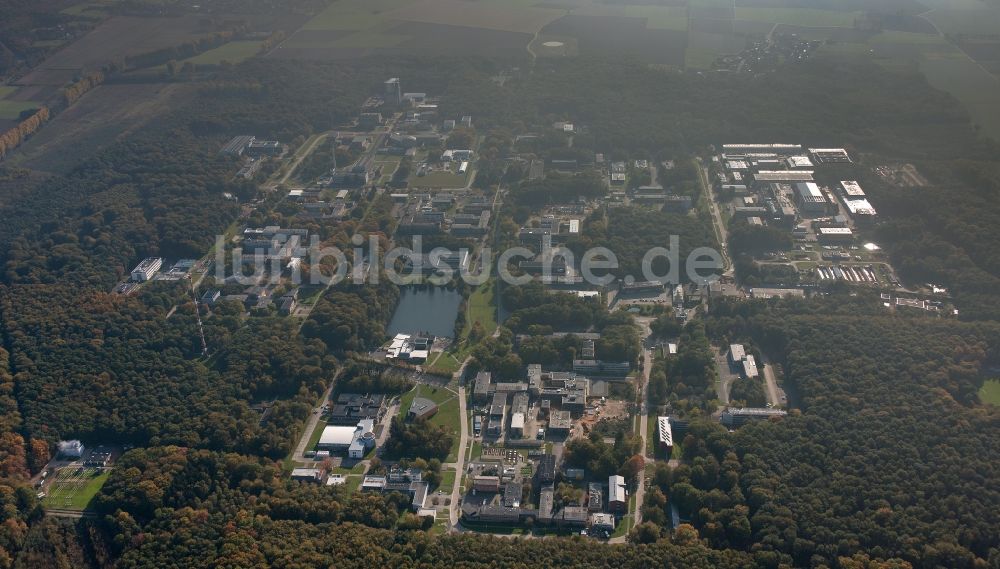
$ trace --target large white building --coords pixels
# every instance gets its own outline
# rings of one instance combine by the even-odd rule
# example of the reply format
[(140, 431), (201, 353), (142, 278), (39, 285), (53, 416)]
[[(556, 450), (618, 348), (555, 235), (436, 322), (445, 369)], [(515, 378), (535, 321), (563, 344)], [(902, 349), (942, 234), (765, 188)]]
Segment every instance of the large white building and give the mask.
[(131, 280), (138, 282), (144, 282), (149, 280), (158, 272), (162, 265), (164, 259), (155, 257), (151, 257), (143, 260), (131, 271)]
[(813, 182), (795, 183), (796, 194), (800, 207), (804, 213), (820, 214), (825, 212), (827, 204), (826, 198), (824, 197), (822, 192), (817, 184)]
[(608, 509), (613, 512), (626, 512), (628, 508), (628, 501), (626, 485), (624, 477), (617, 475), (613, 475), (609, 477)]
[(375, 445), (374, 426), (374, 421), (370, 419), (363, 419), (355, 426), (329, 425), (325, 427), (317, 445), (317, 449), (333, 452), (347, 452), (349, 458), (360, 459)]

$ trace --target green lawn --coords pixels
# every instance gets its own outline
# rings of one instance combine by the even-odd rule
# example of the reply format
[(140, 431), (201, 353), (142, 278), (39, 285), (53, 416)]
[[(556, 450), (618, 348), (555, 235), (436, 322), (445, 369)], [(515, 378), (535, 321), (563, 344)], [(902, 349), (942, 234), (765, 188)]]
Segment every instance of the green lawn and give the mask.
[(436, 387), (420, 384), (402, 396), (400, 402), (399, 418), (404, 420), (414, 398), (418, 396), (429, 399), (439, 405), (438, 411), (428, 420), (431, 424), (446, 427), (453, 435), (453, 443), (445, 462), (453, 462), (457, 459), (459, 448), (461, 428), (460, 421), (460, 405), (456, 394), (442, 387)]
[(658, 433), (657, 416), (650, 415), (647, 421), (646, 446), (646, 451), (648, 455), (659, 459), (663, 457), (657, 455), (658, 437)]
[(1000, 379), (992, 379), (986, 381), (979, 392), (980, 400), (985, 403), (989, 403), (1000, 407)]
[(42, 501), (44, 507), (75, 510), (84, 510), (107, 480), (110, 475), (110, 469), (106, 469), (95, 477), (94, 473), (98, 470), (93, 468), (86, 468), (80, 476), (76, 474), (77, 468), (69, 467), (60, 470), (55, 481), (49, 486), (48, 494)]
[(442, 470), (442, 478), (441, 482), (438, 487), (439, 490), (442, 490), (448, 493), (453, 489), (456, 477), (456, 472), (453, 470)]
[(441, 375), (447, 375), (452, 374), (458, 370), (461, 366), (461, 362), (456, 359), (453, 355), (447, 352), (442, 352), (433, 362), (430, 366), (425, 366), (425, 369), (429, 372)]
[(474, 323), (479, 322), (483, 328), (485, 336), (493, 334), (497, 327), (496, 317), (495, 280), (491, 280), (486, 283), (477, 287), (470, 296), (467, 304), (466, 325), (462, 333), (462, 340), (467, 339)]
[(627, 535), (632, 528), (634, 523), (634, 517), (636, 509), (636, 495), (632, 494), (629, 501), (629, 513), (624, 516), (616, 527), (611, 537), (613, 538)]
[(0, 99), (0, 119), (17, 119), (23, 111), (40, 107), (38, 103), (31, 101), (10, 101)]
[(364, 477), (359, 475), (353, 475), (347, 477), (345, 484), (347, 491), (352, 494), (357, 492), (362, 482)]
[(326, 421), (320, 420), (317, 424), (315, 428), (310, 437), (305, 450), (308, 451), (314, 450), (318, 442), (321, 437), (324, 430), (327, 425)]

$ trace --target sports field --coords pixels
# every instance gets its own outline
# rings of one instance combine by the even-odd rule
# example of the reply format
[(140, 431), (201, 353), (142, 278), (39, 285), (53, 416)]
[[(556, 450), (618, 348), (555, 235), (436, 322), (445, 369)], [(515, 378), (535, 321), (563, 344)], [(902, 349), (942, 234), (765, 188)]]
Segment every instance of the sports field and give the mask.
[(44, 506), (50, 508), (76, 510), (84, 510), (107, 480), (110, 474), (110, 469), (102, 469), (86, 467), (66, 467), (59, 470), (54, 481), (48, 485), (47, 495), (41, 500)]

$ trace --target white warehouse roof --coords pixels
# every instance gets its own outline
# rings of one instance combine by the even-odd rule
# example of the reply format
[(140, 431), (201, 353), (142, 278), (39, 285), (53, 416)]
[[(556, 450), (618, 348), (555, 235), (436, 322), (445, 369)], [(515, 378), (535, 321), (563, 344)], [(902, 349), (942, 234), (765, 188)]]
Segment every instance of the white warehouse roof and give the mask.
[(355, 426), (340, 426), (330, 425), (325, 427), (321, 436), (318, 442), (318, 446), (334, 446), (349, 447), (353, 441), (357, 427)]

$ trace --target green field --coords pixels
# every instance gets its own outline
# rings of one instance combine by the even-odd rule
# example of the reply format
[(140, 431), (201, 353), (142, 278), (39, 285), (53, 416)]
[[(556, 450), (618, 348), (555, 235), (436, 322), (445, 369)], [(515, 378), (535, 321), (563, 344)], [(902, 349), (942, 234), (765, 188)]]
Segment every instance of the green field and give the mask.
[(495, 281), (491, 280), (486, 283), (477, 287), (471, 295), (467, 304), (467, 324), (462, 333), (463, 339), (466, 339), (474, 323), (479, 321), (486, 336), (493, 334), (497, 327), (496, 316), (496, 304), (494, 293)]
[(964, 56), (954, 57), (928, 54), (920, 61), (920, 69), (927, 78), (928, 82), (934, 87), (948, 92), (965, 105), (973, 121), (983, 133), (1000, 140), (1000, 79), (984, 70), (980, 65)]
[(443, 469), (441, 472), (442, 476), (442, 480), (438, 487), (438, 489), (442, 490), (448, 493), (453, 489), (456, 477), (456, 472), (452, 470)]
[(410, 187), (441, 188), (462, 188), (466, 186), (468, 179), (468, 174), (461, 175), (446, 171), (438, 171), (430, 172), (423, 176), (418, 176), (415, 169), (409, 178)]
[(405, 6), (411, 3), (411, 0), (373, 0), (366, 2), (355, 0), (342, 0), (332, 4), (311, 19), (303, 26), (302, 30), (331, 31), (354, 30), (368, 29), (375, 26), (383, 21), (383, 13), (387, 11)]
[(395, 34), (380, 33), (372, 31), (364, 31), (333, 41), (329, 45), (333, 47), (358, 48), (384, 48), (393, 47), (410, 39), (410, 36)]
[(979, 393), (980, 400), (985, 403), (989, 403), (1000, 407), (1000, 379), (992, 379), (986, 381), (980, 390)]
[[(0, 119), (5, 119), (9, 120), (19, 118), (22, 111), (37, 108), (39, 104), (32, 101), (10, 101), (0, 99)], [(6, 94), (0, 90), (0, 98)], [(1, 89), (15, 89), (8, 87), (2, 87)]]
[(800, 8), (775, 8), (735, 7), (736, 20), (758, 21), (812, 27), (827, 27), (831, 28), (842, 27), (848, 28), (853, 27), (856, 19), (862, 16), (863, 12), (853, 12)]
[(255, 41), (233, 41), (211, 50), (206, 51), (184, 61), (199, 65), (217, 65), (223, 62), (228, 62), (234, 64), (241, 62), (257, 54), (260, 49), (261, 42)]
[(59, 470), (54, 481), (50, 485), (46, 496), (42, 501), (44, 506), (50, 508), (77, 510), (84, 510), (107, 480), (110, 475), (110, 469), (106, 469), (98, 474), (99, 469), (93, 468), (85, 468), (81, 474), (76, 473), (78, 469), (74, 467), (67, 467)]
[(310, 436), (310, 438), (305, 449), (307, 452), (315, 449), (318, 442), (321, 437), (324, 430), (327, 425), (326, 421), (320, 420), (317, 424), (313, 432)]
[(404, 419), (415, 397), (419, 396), (433, 401), (439, 405), (438, 411), (428, 420), (433, 425), (443, 426), (453, 433), (453, 442), (446, 461), (453, 462), (457, 459), (459, 448), (461, 428), (460, 421), (460, 407), (457, 395), (453, 392), (443, 387), (436, 387), (419, 383), (415, 388), (402, 396), (400, 400), (400, 409), (398, 417)]
[(439, 375), (445, 375), (452, 374), (458, 370), (461, 366), (461, 362), (456, 359), (450, 352), (443, 352), (428, 366), (424, 366), (426, 371)]
[(669, 30), (684, 31), (688, 29), (688, 15), (687, 8), (683, 6), (627, 6), (624, 14), (628, 17), (646, 18), (646, 28)]

